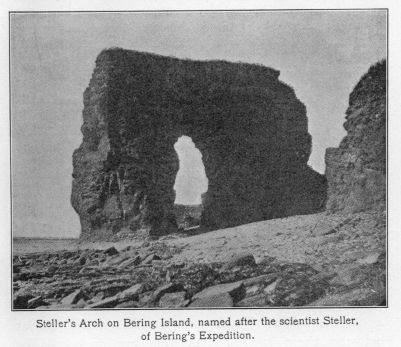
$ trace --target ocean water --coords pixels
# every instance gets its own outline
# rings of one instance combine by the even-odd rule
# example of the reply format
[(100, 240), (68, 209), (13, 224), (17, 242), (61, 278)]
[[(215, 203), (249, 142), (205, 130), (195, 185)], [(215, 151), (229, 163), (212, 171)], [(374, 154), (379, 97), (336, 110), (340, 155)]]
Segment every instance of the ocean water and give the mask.
[(105, 249), (114, 246), (118, 251), (128, 246), (133, 246), (138, 247), (143, 243), (140, 241), (133, 241), (123, 240), (115, 242), (103, 241), (83, 241), (77, 238), (75, 239), (70, 238), (68, 239), (46, 238), (17, 238), (13, 238), (13, 255), (18, 255), (36, 253), (48, 252), (50, 253), (65, 250), (74, 251), (88, 249)]
[(56, 252), (62, 250), (76, 250), (81, 248), (78, 239), (72, 239), (38, 238), (13, 238), (13, 254), (17, 255), (41, 252)]

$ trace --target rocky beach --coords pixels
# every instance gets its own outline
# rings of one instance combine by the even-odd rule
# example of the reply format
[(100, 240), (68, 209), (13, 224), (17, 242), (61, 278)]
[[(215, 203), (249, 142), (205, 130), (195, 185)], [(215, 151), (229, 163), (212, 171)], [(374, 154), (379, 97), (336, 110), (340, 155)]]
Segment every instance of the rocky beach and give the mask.
[(337, 306), (374, 306), (386, 304), (386, 217), (384, 213), (361, 213), (346, 215), (320, 213), (306, 216), (298, 216), (261, 222), (194, 235), (174, 234), (152, 241), (128, 240), (109, 242), (76, 243), (76, 250), (15, 254), (13, 259), (14, 309), (63, 310), (67, 309), (148, 308), (246, 307)]

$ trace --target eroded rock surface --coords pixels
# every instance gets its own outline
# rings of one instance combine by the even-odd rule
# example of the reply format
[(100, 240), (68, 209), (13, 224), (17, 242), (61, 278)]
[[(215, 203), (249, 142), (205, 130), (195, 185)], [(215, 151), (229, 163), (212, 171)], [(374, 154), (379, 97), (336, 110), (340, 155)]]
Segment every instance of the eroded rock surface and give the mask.
[(173, 207), (175, 193), (173, 188), (178, 166), (178, 158), (173, 146), (181, 135), (190, 136), (202, 154), (209, 185), (208, 190), (204, 197), (201, 227), (205, 229), (216, 229), (285, 216), (318, 212), (325, 206), (326, 182), (324, 177), (311, 169), (307, 164), (311, 149), (311, 137), (308, 132), (305, 106), (298, 100), (292, 88), (278, 80), (279, 72), (265, 66), (219, 61), (190, 61), (119, 49), (104, 50), (98, 57), (90, 83), (84, 94), (83, 127), (83, 142), (73, 155), (73, 172), (72, 205), (80, 217), (83, 237), (96, 238), (124, 231), (154, 235), (166, 234), (177, 228)]
[(370, 68), (357, 84), (351, 94), (349, 100), (349, 106), (346, 112), (346, 121), (344, 125), (347, 134), (341, 142), (339, 148), (329, 148), (326, 152), (326, 175), (328, 182), (328, 196), (327, 207), (329, 211), (357, 212), (373, 208), (384, 209), (386, 197), (386, 61), (381, 61)]

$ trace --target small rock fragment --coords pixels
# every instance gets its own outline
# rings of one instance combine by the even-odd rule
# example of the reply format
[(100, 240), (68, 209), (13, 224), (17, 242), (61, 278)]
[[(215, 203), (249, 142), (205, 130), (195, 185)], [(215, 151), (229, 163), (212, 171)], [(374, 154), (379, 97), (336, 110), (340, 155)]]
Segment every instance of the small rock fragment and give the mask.
[(131, 301), (126, 301), (118, 304), (118, 305), (115, 306), (115, 308), (138, 308), (139, 306), (138, 302), (133, 300), (129, 300)]
[(234, 302), (241, 300), (245, 295), (245, 288), (242, 280), (237, 282), (227, 283), (209, 287), (197, 293), (193, 297), (193, 299), (205, 298), (218, 295), (225, 293), (229, 294), (233, 298)]
[(29, 294), (21, 294), (18, 293), (14, 294), (13, 304), (13, 308), (16, 309), (26, 309), (28, 305), (28, 301), (33, 298), (33, 296)]
[(235, 306), (242, 307), (262, 307), (267, 306), (266, 301), (266, 295), (262, 293), (260, 294), (259, 294), (251, 296), (248, 297), (248, 296), (241, 300), (242, 301), (237, 302)]
[(86, 257), (83, 255), (77, 259), (75, 263), (81, 265), (85, 265), (86, 261)]
[(49, 266), (47, 270), (47, 274), (50, 275), (54, 274), (58, 269), (58, 266), (54, 265), (50, 265), (52, 266)]
[(161, 260), (161, 259), (158, 255), (154, 254), (149, 254), (151, 255), (146, 256), (142, 262), (142, 264), (147, 265), (145, 264), (150, 264), (154, 261), (157, 260)]
[(29, 300), (28, 299), (27, 308), (30, 309), (34, 309), (41, 306), (47, 306), (47, 303), (43, 300), (44, 299), (40, 296), (33, 298)]
[(137, 256), (134, 258), (127, 259), (120, 263), (117, 268), (121, 270), (122, 269), (132, 266), (134, 266), (139, 265), (141, 261), (141, 257), (139, 256)]
[(76, 290), (65, 297), (61, 300), (61, 304), (64, 305), (71, 305), (77, 303), (78, 301), (82, 296), (82, 290), (80, 289), (78, 289)]
[(381, 306), (385, 299), (386, 298), (385, 291), (376, 291), (371, 289), (365, 288), (358, 288), (348, 292), (339, 294), (335, 294), (327, 295), (307, 305), (308, 306)]
[(234, 305), (233, 299), (232, 299), (231, 295), (226, 292), (222, 293), (221, 293), (204, 297), (200, 297), (195, 299), (189, 306), (190, 307), (209, 307), (207, 308), (216, 307), (233, 307)]
[(239, 266), (255, 266), (256, 264), (254, 256), (251, 254), (242, 254), (236, 256), (231, 259), (225, 264), (224, 269), (228, 270), (229, 269)]
[(244, 286), (250, 286), (258, 284), (269, 284), (273, 282), (277, 279), (277, 274), (273, 273), (271, 274), (266, 274), (255, 277), (252, 277), (243, 281)]
[(140, 296), (139, 301), (138, 303), (140, 307), (148, 307), (152, 306), (152, 302), (154, 304), (153, 298), (152, 297), (152, 293), (148, 292)]
[(112, 308), (116, 306), (119, 302), (121, 297), (118, 293), (117, 295), (110, 297), (104, 299), (97, 302), (91, 304), (86, 307), (90, 308)]
[(258, 293), (260, 290), (260, 286), (258, 285), (252, 285), (254, 286), (246, 287), (246, 296), (252, 296), (258, 294)]
[(186, 292), (184, 291), (180, 291), (182, 292), (168, 293), (165, 294), (160, 298), (159, 303), (159, 307), (164, 308), (177, 308), (184, 307), (190, 302), (184, 297), (186, 296)]
[(90, 301), (93, 303), (98, 302), (104, 298), (104, 292), (98, 292)]
[(266, 287), (265, 288), (263, 291), (264, 293), (268, 295), (273, 293), (277, 286), (280, 281), (281, 280), (276, 280), (276, 281), (270, 284)]
[(156, 289), (153, 294), (154, 300), (157, 301), (161, 298), (164, 294), (169, 293), (181, 291), (183, 288), (182, 284), (174, 283), (169, 283), (167, 284), (162, 286)]
[(115, 255), (119, 253), (117, 249), (113, 246), (109, 248), (107, 248), (107, 249), (103, 251), (103, 253), (109, 256)]
[(366, 257), (357, 261), (359, 262), (357, 263), (362, 264), (374, 264), (378, 262), (380, 255), (380, 253), (373, 253), (371, 254), (370, 254)]
[(121, 292), (121, 296), (123, 300), (133, 299), (137, 300), (139, 294), (141, 294), (143, 290), (144, 286), (142, 283), (138, 283), (128, 288)]
[(84, 308), (87, 304), (86, 302), (82, 297), (75, 305), (76, 308)]

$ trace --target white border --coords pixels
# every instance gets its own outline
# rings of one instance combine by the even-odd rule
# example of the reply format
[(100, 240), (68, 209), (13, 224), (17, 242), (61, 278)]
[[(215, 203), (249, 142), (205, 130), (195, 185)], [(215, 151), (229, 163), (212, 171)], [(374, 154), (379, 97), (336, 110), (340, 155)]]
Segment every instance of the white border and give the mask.
[[(358, 327), (333, 326), (329, 327), (283, 327), (248, 329), (257, 336), (252, 342), (236, 340), (216, 342), (212, 345), (227, 346), (238, 346), (250, 343), (254, 346), (394, 346), (399, 346), (399, 331), (401, 319), (401, 308), (399, 296), (401, 292), (401, 277), (398, 264), (401, 260), (401, 235), (400, 210), (401, 184), (399, 184), (401, 136), (401, 118), (398, 114), (401, 109), (400, 87), (401, 67), (400, 50), (401, 24), (401, 7), (396, 0), (392, 1), (238, 1), (223, 2), (211, 1), (102, 1), (98, 0), (62, 1), (49, 0), (22, 1), (3, 1), (0, 5), (0, 54), (2, 66), (0, 70), (0, 103), (1, 107), (0, 128), (0, 190), (1, 194), (0, 205), (1, 230), (0, 237), (2, 248), (0, 255), (0, 338), (2, 346), (69, 346), (77, 344), (83, 346), (103, 346), (116, 345), (121, 346), (186, 345), (190, 346), (209, 345), (198, 341), (185, 343), (179, 342), (142, 343), (139, 337), (140, 331), (134, 328), (77, 330), (65, 329), (34, 329), (35, 320), (56, 318), (60, 320), (68, 318), (77, 320), (81, 318), (111, 320), (126, 317), (134, 319), (173, 316), (177, 318), (198, 317), (220, 319), (229, 315), (233, 318), (240, 318), (244, 316), (251, 318), (266, 316), (271, 318), (317, 316), (337, 316), (342, 315), (356, 317), (359, 322)], [(389, 250), (389, 308), (296, 310), (270, 309), (260, 310), (140, 311), (36, 312), (10, 312), (10, 248), (9, 149), (8, 34), (8, 11), (37, 11), (152, 10), (243, 9), (279, 9), (306, 8), (310, 9), (347, 8), (389, 8), (389, 55), (388, 59), (389, 79), (389, 157)]]

